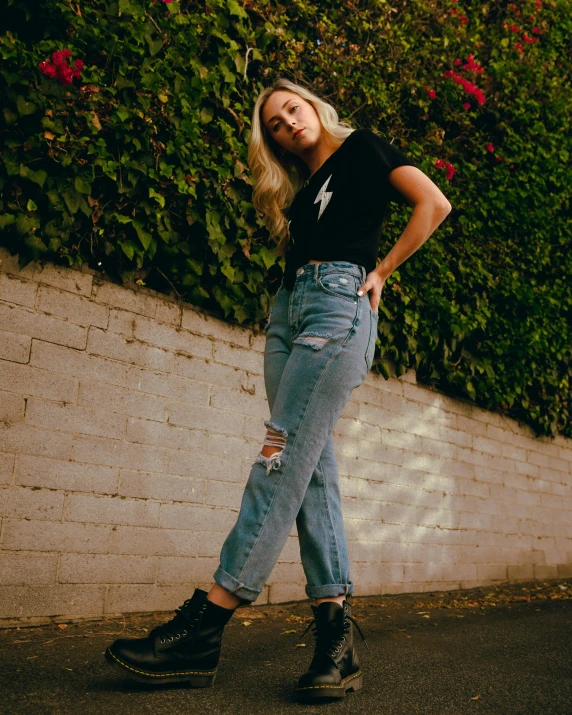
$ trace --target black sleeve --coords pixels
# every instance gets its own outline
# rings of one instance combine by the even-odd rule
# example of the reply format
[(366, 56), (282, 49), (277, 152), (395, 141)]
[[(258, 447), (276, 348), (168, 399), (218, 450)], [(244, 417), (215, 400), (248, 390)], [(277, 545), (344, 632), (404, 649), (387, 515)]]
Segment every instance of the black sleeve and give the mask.
[(357, 130), (353, 147), (356, 161), (355, 169), (364, 186), (367, 187), (367, 192), (373, 195), (381, 190), (386, 192), (389, 200), (402, 205), (407, 203), (405, 197), (394, 188), (389, 181), (389, 175), (391, 171), (399, 166), (407, 165), (416, 166), (416, 164), (408, 158), (396, 147), (370, 129), (364, 128)]

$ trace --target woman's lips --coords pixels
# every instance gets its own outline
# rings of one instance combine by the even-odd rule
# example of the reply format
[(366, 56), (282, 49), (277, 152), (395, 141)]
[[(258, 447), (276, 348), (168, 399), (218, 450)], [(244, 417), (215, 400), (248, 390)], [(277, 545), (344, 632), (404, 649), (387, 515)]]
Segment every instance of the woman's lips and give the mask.
[(304, 130), (305, 129), (301, 129), (296, 132), (295, 133), (293, 138), (296, 139)]

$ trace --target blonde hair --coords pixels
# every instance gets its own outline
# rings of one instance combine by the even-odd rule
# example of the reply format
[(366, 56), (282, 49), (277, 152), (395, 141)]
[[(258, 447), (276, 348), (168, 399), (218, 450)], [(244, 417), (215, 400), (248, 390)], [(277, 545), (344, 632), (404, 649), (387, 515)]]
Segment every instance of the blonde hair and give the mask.
[(337, 111), (328, 103), (306, 88), (285, 78), (279, 78), (269, 87), (263, 90), (257, 99), (254, 107), (251, 126), (251, 135), (248, 147), (248, 162), (254, 181), (252, 200), (255, 209), (263, 214), (263, 219), (272, 239), (277, 236), (276, 254), (280, 256), (284, 255), (289, 239), (288, 224), (283, 210), (290, 206), (297, 192), (309, 176), (308, 166), (297, 156), (290, 153), (281, 154), (279, 145), (270, 135), (261, 118), (262, 111), (269, 97), (278, 90), (285, 90), (295, 93), (312, 105), (316, 112), (327, 139), (337, 148), (355, 130), (348, 123), (339, 120)]

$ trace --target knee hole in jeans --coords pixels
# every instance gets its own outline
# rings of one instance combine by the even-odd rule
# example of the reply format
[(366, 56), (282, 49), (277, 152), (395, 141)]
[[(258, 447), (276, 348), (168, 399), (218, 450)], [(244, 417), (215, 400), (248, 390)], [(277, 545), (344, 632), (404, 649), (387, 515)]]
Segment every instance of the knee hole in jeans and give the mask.
[(259, 462), (265, 465), (267, 475), (272, 469), (276, 470), (280, 468), (281, 464), (281, 459), (288, 435), (287, 431), (269, 421), (265, 421), (264, 424), (267, 428), (267, 433), (264, 441), (262, 450), (255, 460), (255, 464)]

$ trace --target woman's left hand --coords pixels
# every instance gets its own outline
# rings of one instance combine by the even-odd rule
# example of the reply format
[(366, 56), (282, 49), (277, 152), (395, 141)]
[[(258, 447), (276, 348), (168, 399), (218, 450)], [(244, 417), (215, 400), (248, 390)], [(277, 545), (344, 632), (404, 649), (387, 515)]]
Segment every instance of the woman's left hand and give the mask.
[(375, 270), (366, 275), (366, 281), (358, 288), (358, 295), (362, 295), (366, 293), (370, 292), (369, 298), (371, 307), (374, 312), (378, 312), (382, 290), (386, 280), (387, 279), (383, 277)]

